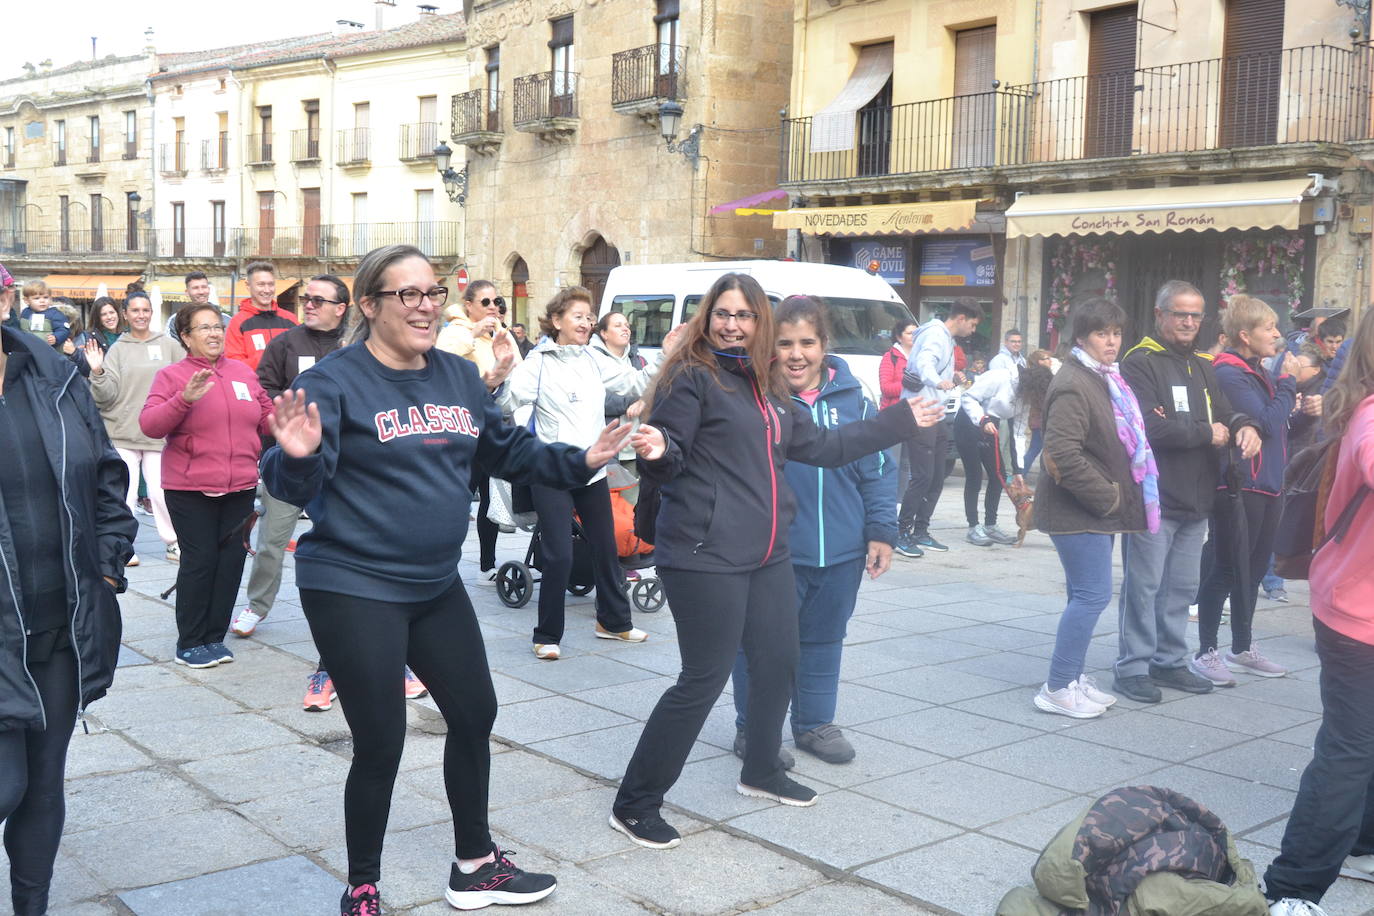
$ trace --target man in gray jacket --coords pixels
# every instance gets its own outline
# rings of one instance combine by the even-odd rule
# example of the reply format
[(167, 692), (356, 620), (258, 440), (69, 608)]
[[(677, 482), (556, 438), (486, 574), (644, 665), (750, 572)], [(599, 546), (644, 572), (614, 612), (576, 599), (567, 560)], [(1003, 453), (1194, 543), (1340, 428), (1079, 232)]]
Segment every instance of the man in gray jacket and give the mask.
[[(915, 336), (903, 381), (903, 398), (915, 396), (947, 404), (947, 414), (953, 414), (948, 405), (958, 406), (958, 392), (954, 389), (965, 380), (954, 368), (954, 338), (972, 335), (983, 317), (983, 310), (975, 299), (964, 297), (955, 301), (944, 319), (936, 318), (922, 326)], [(943, 486), (950, 422), (941, 422), (931, 427), (918, 429), (909, 444), (911, 478), (900, 505), (897, 551), (908, 557), (921, 557), (926, 550), (945, 552), (949, 548), (930, 536), (929, 523)]]

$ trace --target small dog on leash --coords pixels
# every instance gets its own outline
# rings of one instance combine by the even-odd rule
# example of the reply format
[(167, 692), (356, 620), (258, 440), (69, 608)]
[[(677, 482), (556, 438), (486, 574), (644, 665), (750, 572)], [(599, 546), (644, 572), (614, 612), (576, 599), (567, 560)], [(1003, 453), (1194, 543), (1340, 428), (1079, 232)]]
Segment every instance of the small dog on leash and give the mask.
[(1016, 547), (1021, 546), (1027, 533), (1033, 526), (1033, 506), (1034, 494), (1032, 488), (1026, 482), (1023, 476), (1018, 474), (1013, 477), (1005, 486), (1006, 491), (1016, 510), (1016, 520), (1018, 527)]

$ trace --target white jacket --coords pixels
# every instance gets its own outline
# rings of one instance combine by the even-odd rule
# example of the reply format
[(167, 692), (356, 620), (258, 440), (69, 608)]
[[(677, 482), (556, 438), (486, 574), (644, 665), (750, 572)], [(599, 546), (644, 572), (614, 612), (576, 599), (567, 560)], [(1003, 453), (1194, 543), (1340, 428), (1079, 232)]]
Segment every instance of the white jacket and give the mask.
[(975, 379), (972, 385), (962, 393), (962, 411), (976, 426), (981, 424), (985, 416), (990, 414), (1001, 420), (1014, 420), (1021, 405), (1017, 399), (1019, 375), (1005, 370), (990, 368)]
[[(497, 395), (497, 403), (508, 414), (523, 405), (534, 403), (535, 433), (541, 441), (567, 443), (584, 449), (593, 444), (606, 424), (604, 409), (606, 392), (627, 395), (642, 395), (657, 372), (657, 363), (636, 371), (587, 346), (557, 344), (544, 339), (512, 373)], [(603, 468), (588, 483), (604, 478)]]

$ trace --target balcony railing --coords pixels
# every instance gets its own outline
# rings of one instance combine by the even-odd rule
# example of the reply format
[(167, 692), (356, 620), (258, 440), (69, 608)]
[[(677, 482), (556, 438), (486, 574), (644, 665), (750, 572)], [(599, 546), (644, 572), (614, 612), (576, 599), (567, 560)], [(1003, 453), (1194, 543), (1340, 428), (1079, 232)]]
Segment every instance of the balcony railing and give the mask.
[(3, 154), (3, 167), (7, 169), (15, 168), (16, 164), (16, 160), (13, 151), (5, 151)]
[[(42, 230), (0, 230), (0, 254), (11, 256), (31, 255), (44, 256), (61, 254), (65, 256), (96, 255), (107, 258), (121, 254), (140, 258), (145, 256), (141, 248), (134, 250), (126, 247), (129, 240), (123, 232), (106, 232), (100, 226), (94, 229)], [(133, 241), (137, 244), (141, 239), (136, 235)]]
[(409, 124), (403, 124), (400, 128), (400, 145), (399, 158), (403, 160), (421, 160), (434, 157), (434, 151), (439, 142), (440, 125), (436, 122), (420, 122)]
[(88, 147), (88, 154), (86, 160), (87, 163), (97, 163), (101, 161), (101, 156), (99, 146)]
[(564, 71), (549, 71), (516, 78), (514, 82), (514, 125), (518, 130), (543, 131), (553, 127), (557, 121), (578, 118), (577, 99), (577, 74)]
[(1306, 142), (1339, 142), (1370, 137), (1370, 94), (1374, 81), (1370, 47), (1309, 46), (1268, 53), (1221, 58), (1060, 79), (996, 89), (988, 92), (862, 110), (856, 114), (851, 135), (846, 125), (820, 125), (810, 116), (783, 121), (782, 182), (805, 182), (948, 170), (1229, 149)]
[(453, 97), (451, 113), (452, 135), (455, 142), (465, 142), (462, 137), (477, 134), (501, 134), (501, 92), (484, 89), (476, 89)]
[(341, 165), (357, 165), (370, 162), (370, 154), (371, 132), (370, 128), (355, 128), (337, 131), (338, 141), (337, 162)]
[(654, 44), (648, 46), (614, 53), (612, 61), (612, 102), (614, 106), (633, 105), (637, 103), (683, 99), (686, 48), (676, 45)]
[(268, 133), (264, 134), (250, 134), (247, 138), (245, 161), (248, 165), (269, 165), (273, 163), (273, 134)]
[(126, 140), (124, 146), (124, 150), (122, 158), (125, 160), (132, 160), (137, 158), (137, 143), (134, 141), (130, 141)]
[(65, 166), (67, 163), (67, 152), (65, 147), (58, 147), (55, 151), (54, 165), (59, 166)]
[(293, 130), (291, 139), (292, 145), (292, 161), (297, 163), (319, 161), (321, 156), (320, 132), (318, 128)]
[(164, 176), (173, 177), (184, 177), (187, 173), (187, 152), (185, 143), (165, 143), (160, 145), (160, 171)]
[(220, 132), (216, 139), (201, 140), (201, 169), (210, 172), (227, 170), (229, 161), (229, 142), (227, 132)]

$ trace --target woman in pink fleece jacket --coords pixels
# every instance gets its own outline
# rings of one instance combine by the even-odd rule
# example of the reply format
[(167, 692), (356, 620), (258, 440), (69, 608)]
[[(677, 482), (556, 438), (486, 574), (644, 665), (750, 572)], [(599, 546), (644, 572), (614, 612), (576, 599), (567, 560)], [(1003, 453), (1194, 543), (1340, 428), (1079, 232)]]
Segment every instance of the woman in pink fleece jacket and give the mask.
[(1355, 506), (1353, 520), (1346, 531), (1323, 545), (1313, 559), (1310, 572), (1311, 606), (1320, 671), (1323, 720), (1314, 745), (1314, 758), (1305, 770), (1279, 853), (1264, 875), (1272, 912), (1284, 916), (1322, 916), (1316, 904), (1339, 875), (1374, 881), (1374, 495), (1369, 494), (1374, 485), (1374, 309), (1366, 309), (1338, 380), (1323, 398), (1326, 436), (1339, 437), (1338, 463), (1326, 508), (1326, 526), (1333, 528), (1347, 507)]
[(166, 502), (181, 550), (176, 592), (177, 647), (176, 662), (202, 669), (234, 660), (224, 642), (247, 553), (242, 528), (253, 510), (262, 436), (268, 434), (273, 405), (253, 370), (244, 363), (224, 356), (224, 331), (216, 308), (206, 305), (185, 307), (176, 315), (176, 329), (190, 355), (158, 372), (138, 420), (144, 435), (165, 440), (161, 478)]

